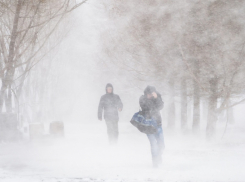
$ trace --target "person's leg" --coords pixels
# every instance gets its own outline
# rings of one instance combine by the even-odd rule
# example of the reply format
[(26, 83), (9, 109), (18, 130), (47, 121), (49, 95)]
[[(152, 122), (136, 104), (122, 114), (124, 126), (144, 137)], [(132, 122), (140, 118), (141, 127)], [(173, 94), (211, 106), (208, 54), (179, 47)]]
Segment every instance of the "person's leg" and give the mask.
[(106, 121), (107, 127), (107, 131), (110, 144), (116, 144), (118, 139), (118, 121)]
[(113, 121), (112, 124), (112, 136), (113, 144), (116, 144), (118, 140), (119, 131), (118, 130), (118, 121)]
[(162, 127), (158, 127), (157, 132), (155, 135), (157, 141), (158, 149), (158, 163), (161, 164), (162, 162), (162, 157), (163, 151), (165, 147), (163, 132)]
[(106, 121), (107, 131), (109, 143), (112, 143), (113, 137), (113, 129), (112, 122), (107, 120)]
[(157, 167), (158, 163), (158, 146), (156, 138), (154, 134), (147, 134), (147, 136), (150, 142), (151, 147), (151, 151), (152, 157), (153, 167)]

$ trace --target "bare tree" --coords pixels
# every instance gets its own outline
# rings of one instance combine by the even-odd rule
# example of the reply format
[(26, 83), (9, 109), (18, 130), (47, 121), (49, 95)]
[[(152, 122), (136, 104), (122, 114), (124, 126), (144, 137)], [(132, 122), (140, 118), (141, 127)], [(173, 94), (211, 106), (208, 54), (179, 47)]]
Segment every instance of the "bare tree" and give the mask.
[[(24, 83), (29, 74), (30, 70), (38, 64), (60, 41), (55, 35), (58, 34), (60, 23), (65, 19), (66, 15), (87, 1), (77, 3), (73, 0), (61, 0), (57, 1), (53, 0), (48, 1), (44, 0), (18, 0), (16, 1), (2, 0), (0, 12), (1, 12), (0, 21), (1, 25), (0, 32), (0, 58), (1, 64), (0, 77), (2, 82), (0, 92), (0, 112), (3, 112), (3, 107), (5, 102), (6, 110), (8, 113), (13, 111), (12, 99), (15, 98), (16, 104), (18, 99), (21, 97), (23, 90)], [(52, 38), (56, 38), (56, 40), (51, 43)]]
[[(245, 85), (242, 79), (245, 72), (244, 47), (245, 29), (245, 25), (242, 19), (245, 15), (243, 9), (240, 1), (224, 1), (220, 0), (210, 1), (177, 2), (161, 1), (119, 1), (111, 0), (105, 6), (112, 24), (115, 23), (116, 28), (111, 33), (110, 29), (106, 30), (105, 36), (108, 43), (103, 42), (108, 58), (112, 58), (114, 65), (129, 72), (137, 80), (145, 82), (153, 81), (166, 87), (170, 83), (172, 91), (167, 93), (168, 97), (173, 98), (173, 94), (181, 96), (181, 115), (183, 128), (187, 125), (186, 120), (186, 97), (193, 98), (193, 119), (192, 128), (197, 131), (200, 127), (200, 105), (201, 101), (207, 102), (208, 111), (207, 126), (206, 130), (208, 138), (213, 138), (218, 115), (223, 111), (245, 101), (243, 97)], [(174, 111), (173, 106), (174, 101), (171, 99), (169, 114)], [(168, 122), (173, 124), (174, 122), (169, 121), (175, 117), (170, 117)], [(231, 11), (234, 9), (238, 11)]]

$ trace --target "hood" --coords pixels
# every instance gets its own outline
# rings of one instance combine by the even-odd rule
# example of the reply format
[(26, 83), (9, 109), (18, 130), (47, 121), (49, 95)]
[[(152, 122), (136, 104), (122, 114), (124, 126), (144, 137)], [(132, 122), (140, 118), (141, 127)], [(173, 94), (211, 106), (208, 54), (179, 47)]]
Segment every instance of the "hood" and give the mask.
[(144, 95), (151, 94), (152, 92), (156, 92), (157, 94), (156, 88), (153, 86), (147, 86), (144, 91)]
[(112, 94), (114, 90), (113, 87), (113, 85), (109, 83), (107, 84), (105, 90), (106, 88), (106, 92), (107, 94), (107, 89), (108, 87), (112, 87)]

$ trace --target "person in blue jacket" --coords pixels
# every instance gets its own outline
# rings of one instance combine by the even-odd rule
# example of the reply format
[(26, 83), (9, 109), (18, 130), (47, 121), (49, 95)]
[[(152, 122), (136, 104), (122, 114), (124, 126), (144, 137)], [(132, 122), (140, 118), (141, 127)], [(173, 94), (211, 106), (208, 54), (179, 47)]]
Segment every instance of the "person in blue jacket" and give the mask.
[(111, 145), (112, 144), (116, 144), (118, 140), (119, 131), (118, 130), (118, 124), (119, 118), (118, 111), (122, 111), (123, 107), (123, 105), (119, 96), (113, 92), (113, 88), (112, 84), (108, 83), (106, 86), (106, 94), (101, 97), (98, 109), (98, 118), (101, 122), (102, 120), (102, 113), (104, 109), (104, 117), (107, 127), (108, 138)]
[(147, 119), (155, 119), (157, 122), (157, 132), (154, 134), (147, 134), (147, 136), (150, 142), (151, 148), (153, 167), (158, 167), (158, 165), (162, 163), (162, 154), (165, 146), (164, 144), (164, 140), (162, 126), (162, 120), (160, 112), (163, 109), (164, 103), (162, 100), (161, 95), (157, 92), (155, 87), (151, 86), (147, 86), (145, 90), (144, 91), (144, 95), (141, 96), (139, 100), (140, 106), (142, 110), (142, 115)]

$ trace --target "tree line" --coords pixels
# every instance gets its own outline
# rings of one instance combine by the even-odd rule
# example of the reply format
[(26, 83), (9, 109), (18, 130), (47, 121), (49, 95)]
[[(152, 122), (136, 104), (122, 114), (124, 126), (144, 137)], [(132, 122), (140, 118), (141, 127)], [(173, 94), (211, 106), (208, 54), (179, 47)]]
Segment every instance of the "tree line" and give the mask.
[[(45, 94), (49, 94), (46, 88), (49, 83), (47, 78), (48, 72), (50, 68), (50, 64), (41, 65), (41, 64), (44, 59), (52, 60), (50, 54), (61, 41), (65, 32), (63, 27), (66, 20), (67, 15), (81, 5), (87, 0), (78, 2), (74, 0), (1, 0), (0, 4), (0, 78), (1, 82), (0, 87), (0, 113), (21, 113), (29, 117), (36, 114), (44, 107), (40, 104), (35, 108), (36, 103), (41, 103)], [(40, 65), (39, 69), (34, 70), (37, 65)]]
[(218, 118), (223, 112), (227, 112), (228, 118), (231, 113), (233, 107), (245, 101), (244, 96), (245, 84), (244, 80), (245, 72), (244, 48), (245, 44), (245, 24), (243, 20), (245, 17), (245, 1), (213, 0), (204, 1), (196, 0), (186, 2), (186, 1), (137, 0), (133, 1), (127, 0), (122, 1), (111, 0), (104, 4), (110, 24), (104, 33), (102, 39), (103, 46), (103, 51), (106, 57), (105, 64), (109, 65), (113, 65), (115, 69), (121, 69), (127, 72), (127, 73), (135, 84), (150, 82), (155, 84), (168, 98), (168, 127), (172, 128), (175, 126), (176, 106), (176, 98), (179, 98), (181, 107), (181, 128), (186, 130), (187, 124), (187, 103), (188, 99), (192, 100), (193, 113), (192, 116), (192, 130), (196, 131), (200, 130), (200, 121), (201, 103), (205, 103), (204, 106), (207, 111), (206, 126), (206, 132), (207, 138), (211, 138), (215, 135), (215, 130)]

